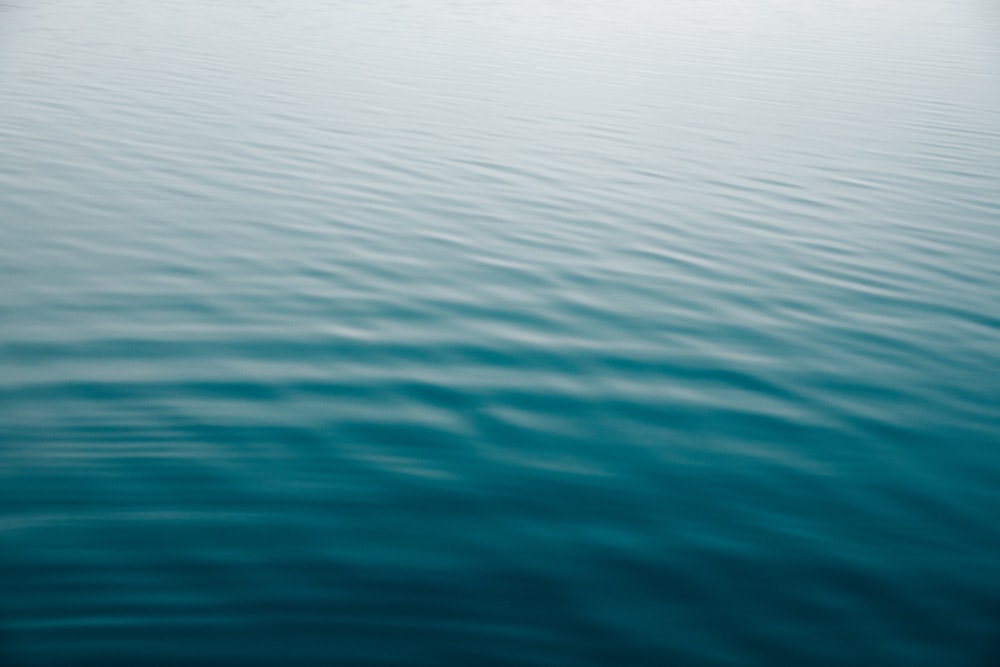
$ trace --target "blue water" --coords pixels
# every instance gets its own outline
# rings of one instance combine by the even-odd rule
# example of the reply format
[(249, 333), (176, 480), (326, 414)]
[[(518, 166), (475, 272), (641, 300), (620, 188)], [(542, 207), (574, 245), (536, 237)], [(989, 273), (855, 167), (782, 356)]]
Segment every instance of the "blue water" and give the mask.
[(366, 0), (212, 1), (11, 0), (0, 7), (0, 666), (203, 665), (488, 666), (842, 665), (992, 667), (1000, 661), (1000, 8), (990, 0)]

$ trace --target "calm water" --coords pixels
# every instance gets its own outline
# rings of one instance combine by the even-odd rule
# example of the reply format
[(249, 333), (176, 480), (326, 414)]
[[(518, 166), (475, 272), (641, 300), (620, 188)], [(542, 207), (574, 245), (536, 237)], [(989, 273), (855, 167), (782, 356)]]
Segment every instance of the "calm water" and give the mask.
[(1000, 660), (1000, 6), (991, 0), (367, 0), (213, 1), (11, 0), (0, 7), (0, 658), (2, 666), (266, 665), (427, 666), (836, 665), (991, 667)]

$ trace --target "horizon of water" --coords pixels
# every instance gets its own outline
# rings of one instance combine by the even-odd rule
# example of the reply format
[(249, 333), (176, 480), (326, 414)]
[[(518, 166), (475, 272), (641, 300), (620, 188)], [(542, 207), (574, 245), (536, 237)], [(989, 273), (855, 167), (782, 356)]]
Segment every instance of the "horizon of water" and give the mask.
[(21, 0), (0, 5), (0, 666), (125, 665), (843, 665), (991, 667), (1000, 657), (1000, 10), (989, 0), (774, 0), (326, 1), (256, 2)]

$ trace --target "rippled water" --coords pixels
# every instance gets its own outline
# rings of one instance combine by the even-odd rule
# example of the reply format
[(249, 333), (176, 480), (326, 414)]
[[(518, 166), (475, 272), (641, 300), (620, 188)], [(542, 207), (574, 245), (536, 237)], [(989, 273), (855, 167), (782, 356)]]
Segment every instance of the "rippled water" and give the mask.
[(869, 665), (988, 666), (1000, 658), (1000, 8), (990, 0), (591, 0), (257, 1), (12, 0), (0, 7), (0, 657), (2, 665)]

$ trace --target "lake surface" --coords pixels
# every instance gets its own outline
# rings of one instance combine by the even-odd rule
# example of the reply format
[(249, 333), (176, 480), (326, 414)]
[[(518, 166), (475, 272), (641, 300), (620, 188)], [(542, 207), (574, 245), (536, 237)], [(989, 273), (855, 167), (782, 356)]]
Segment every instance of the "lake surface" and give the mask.
[(0, 9), (0, 660), (4, 667), (179, 665), (501, 666), (767, 665), (996, 666), (1000, 656), (1000, 7), (991, 0), (419, 0), (240, 2), (233, 0), (8, 0)]

